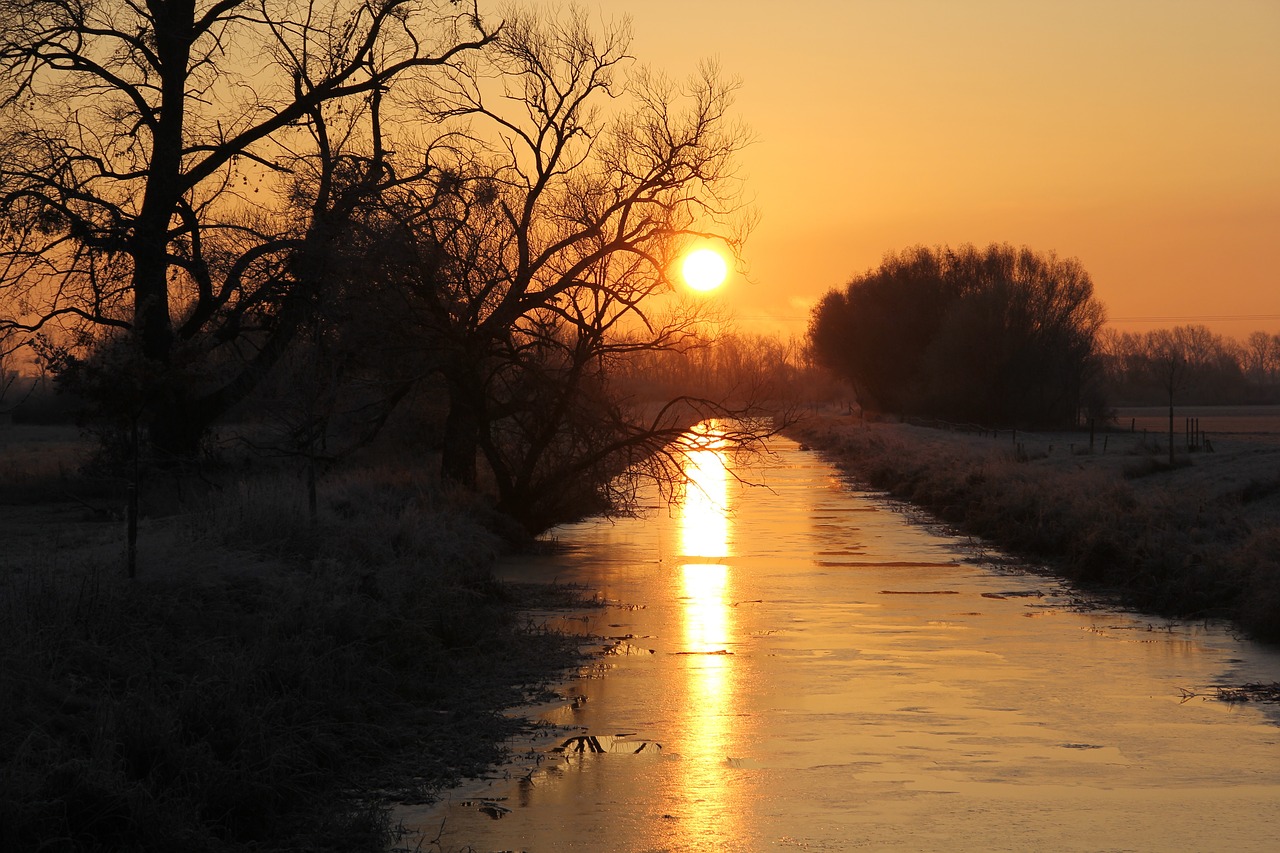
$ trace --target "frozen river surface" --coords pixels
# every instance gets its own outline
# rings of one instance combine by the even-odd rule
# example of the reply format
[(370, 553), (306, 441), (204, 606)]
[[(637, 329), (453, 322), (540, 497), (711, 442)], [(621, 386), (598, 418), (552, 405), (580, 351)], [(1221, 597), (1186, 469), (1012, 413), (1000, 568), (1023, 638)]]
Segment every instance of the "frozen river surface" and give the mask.
[(555, 531), (565, 552), (506, 563), (506, 579), (582, 583), (616, 604), (589, 614), (587, 630), (619, 641), (598, 672), (564, 687), (571, 700), (546, 709), (542, 718), (556, 725), (497, 777), (468, 784), (435, 806), (406, 809), (399, 817), (423, 832), (421, 849), (462, 851), (1053, 850), (1108, 851), (1274, 850), (1280, 817), (1280, 730), (1276, 706), (1213, 700), (1215, 685), (1280, 681), (1280, 655), (1215, 628), (1087, 608), (1052, 579), (996, 566), (968, 541), (914, 522), (882, 497), (859, 492), (818, 456), (778, 440), (774, 465), (743, 473), (765, 487), (736, 481), (718, 450), (701, 451), (689, 473), (696, 482), (679, 503), (640, 519), (576, 524)]

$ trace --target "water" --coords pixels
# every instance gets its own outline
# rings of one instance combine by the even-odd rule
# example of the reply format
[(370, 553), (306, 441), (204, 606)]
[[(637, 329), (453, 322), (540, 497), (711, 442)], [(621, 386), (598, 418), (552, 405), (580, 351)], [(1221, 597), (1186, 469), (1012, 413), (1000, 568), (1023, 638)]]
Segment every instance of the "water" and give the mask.
[(506, 578), (584, 583), (618, 604), (590, 615), (584, 627), (616, 644), (603, 668), (564, 687), (569, 700), (542, 709), (550, 728), (495, 778), (470, 783), (438, 805), (407, 810), (399, 817), (424, 833), (422, 849), (559, 851), (846, 850), (1271, 850), (1280, 813), (1280, 731), (1275, 706), (1213, 701), (1213, 685), (1280, 681), (1280, 655), (1217, 628), (1087, 608), (1052, 579), (996, 566), (971, 543), (915, 522), (877, 495), (858, 493), (819, 457), (779, 440), (775, 466), (743, 474), (768, 486), (745, 484), (726, 472), (719, 451), (702, 451), (683, 503), (640, 520), (582, 522), (557, 531), (566, 553), (508, 563)]

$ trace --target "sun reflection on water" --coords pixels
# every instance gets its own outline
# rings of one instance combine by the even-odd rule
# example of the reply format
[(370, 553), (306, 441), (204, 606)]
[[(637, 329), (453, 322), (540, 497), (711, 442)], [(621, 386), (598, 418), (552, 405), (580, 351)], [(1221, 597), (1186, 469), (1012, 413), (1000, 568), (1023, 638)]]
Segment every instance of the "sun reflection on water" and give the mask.
[(714, 423), (695, 433), (701, 446), (689, 453), (683, 470), (687, 481), (680, 505), (681, 583), (683, 641), (684, 707), (688, 708), (679, 795), (698, 819), (689, 823), (698, 833), (719, 838), (733, 837), (737, 804), (730, 788), (729, 764), (737, 677), (733, 664), (734, 628), (730, 595), (732, 576), (727, 560), (731, 554), (732, 517), (728, 503), (729, 479), (726, 455)]
[(681, 552), (684, 560), (718, 560), (729, 556), (729, 534), (730, 522), (727, 504), (728, 482), (727, 460), (721, 447), (723, 443), (712, 431), (707, 438), (699, 440), (696, 448), (688, 453), (683, 466), (683, 471), (686, 481), (680, 506)]

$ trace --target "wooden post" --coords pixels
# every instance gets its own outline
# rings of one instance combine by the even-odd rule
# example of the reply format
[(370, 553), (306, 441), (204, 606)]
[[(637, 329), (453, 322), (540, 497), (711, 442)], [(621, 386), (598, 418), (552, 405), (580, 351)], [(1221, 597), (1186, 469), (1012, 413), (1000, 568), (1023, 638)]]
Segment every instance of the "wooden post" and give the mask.
[(306, 481), (308, 504), (308, 514), (309, 522), (312, 526), (316, 525), (318, 516), (315, 455), (312, 451), (308, 456), (306, 475)]
[(130, 481), (127, 488), (127, 546), (126, 551), (127, 575), (129, 579), (136, 579), (138, 511), (139, 445), (137, 418), (135, 418), (132, 426), (131, 439), (132, 468)]

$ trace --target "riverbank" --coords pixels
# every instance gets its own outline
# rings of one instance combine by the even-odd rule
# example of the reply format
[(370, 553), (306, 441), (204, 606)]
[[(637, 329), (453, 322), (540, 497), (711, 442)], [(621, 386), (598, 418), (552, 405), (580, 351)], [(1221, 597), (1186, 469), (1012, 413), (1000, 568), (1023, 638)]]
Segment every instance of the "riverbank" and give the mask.
[(1280, 642), (1280, 442), (1245, 434), (1215, 437), (1212, 452), (1181, 453), (1172, 468), (1155, 437), (1130, 432), (1090, 433), (982, 433), (867, 421), (851, 416), (815, 415), (788, 431), (793, 438), (821, 451), (860, 481), (924, 508), (966, 533), (981, 537), (1022, 558), (1044, 564), (1077, 584), (1114, 593), (1129, 605), (1167, 615), (1228, 618), (1256, 638)]
[(384, 850), (394, 834), (386, 804), (425, 801), (463, 777), (477, 775), (504, 756), (504, 744), (522, 724), (501, 711), (528, 700), (577, 660), (577, 640), (541, 629), (521, 614), (566, 591), (498, 584), (490, 571), (502, 547), (493, 521), (403, 466), (363, 467), (323, 479), (316, 520), (309, 518), (301, 480), (280, 472), (218, 478), (218, 484), (153, 484), (139, 535), (137, 579), (124, 578), (124, 528), (116, 499), (75, 475), (71, 439), (3, 456), (0, 575), (0, 848), (45, 850), (180, 849), (185, 851)]

